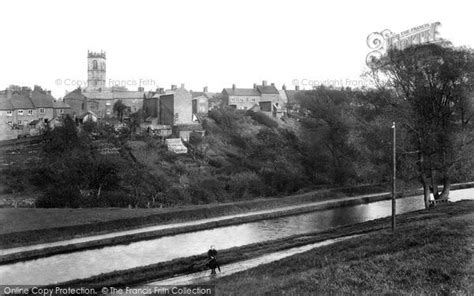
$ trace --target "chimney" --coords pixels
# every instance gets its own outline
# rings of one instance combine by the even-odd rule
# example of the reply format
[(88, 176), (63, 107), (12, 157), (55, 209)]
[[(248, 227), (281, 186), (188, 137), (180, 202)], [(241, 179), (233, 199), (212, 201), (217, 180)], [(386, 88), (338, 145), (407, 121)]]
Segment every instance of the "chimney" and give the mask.
[(257, 84), (255, 82), (253, 85), (254, 90), (255, 89), (257, 89)]
[(185, 84), (183, 82), (181, 85), (181, 89), (184, 89), (185, 88)]
[(282, 90), (286, 90), (286, 85), (284, 83), (282, 86)]
[(138, 87), (138, 92), (144, 92), (144, 87)]
[(232, 84), (232, 90), (235, 91), (236, 85), (234, 84)]
[(270, 85), (274, 87), (276, 85), (274, 83), (270, 83), (272, 84)]
[(51, 96), (51, 90), (49, 90), (48, 89), (47, 94)]
[(171, 90), (176, 90), (177, 89), (177, 85), (171, 85)]
[(203, 89), (203, 92), (206, 93), (208, 92), (208, 88), (206, 85)]
[(300, 89), (299, 85), (296, 85), (295, 88), (296, 91), (299, 91)]
[(262, 83), (263, 86), (267, 86), (267, 81), (265, 80), (263, 80)]

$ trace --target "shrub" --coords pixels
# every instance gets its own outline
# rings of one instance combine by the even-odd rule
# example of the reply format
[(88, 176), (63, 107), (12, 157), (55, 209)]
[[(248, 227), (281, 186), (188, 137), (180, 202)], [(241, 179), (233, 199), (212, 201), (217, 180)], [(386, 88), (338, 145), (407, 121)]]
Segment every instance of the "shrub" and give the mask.
[(233, 200), (247, 199), (253, 197), (265, 195), (266, 190), (267, 192), (266, 185), (262, 182), (262, 178), (254, 172), (246, 171), (232, 175), (228, 183), (228, 189), (231, 194)]
[(278, 123), (267, 115), (261, 112), (255, 112), (250, 110), (248, 111), (247, 112), (247, 116), (248, 115), (257, 122), (270, 128), (276, 128), (279, 126)]

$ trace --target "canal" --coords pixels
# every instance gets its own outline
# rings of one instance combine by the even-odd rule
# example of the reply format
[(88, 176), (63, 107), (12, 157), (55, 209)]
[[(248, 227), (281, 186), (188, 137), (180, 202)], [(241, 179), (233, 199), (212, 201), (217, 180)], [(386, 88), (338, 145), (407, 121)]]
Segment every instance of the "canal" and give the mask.
[[(391, 215), (391, 200), (386, 200), (372, 203), (320, 211), (297, 215), (206, 230), (163, 237), (156, 239), (131, 243), (127, 245), (119, 245), (58, 255), (4, 265), (0, 266), (0, 285), (23, 284), (38, 285), (51, 284), (68, 281), (73, 279), (84, 278), (117, 270), (123, 270), (189, 256), (205, 253), (211, 245), (215, 245), (217, 249), (226, 249), (269, 240), (281, 238), (293, 235), (325, 230), (334, 227), (362, 222)], [(424, 205), (422, 196), (413, 196), (397, 200), (397, 214), (423, 209)], [(450, 201), (456, 201), (464, 199), (472, 199), (474, 195), (474, 189), (463, 189), (450, 192)]]

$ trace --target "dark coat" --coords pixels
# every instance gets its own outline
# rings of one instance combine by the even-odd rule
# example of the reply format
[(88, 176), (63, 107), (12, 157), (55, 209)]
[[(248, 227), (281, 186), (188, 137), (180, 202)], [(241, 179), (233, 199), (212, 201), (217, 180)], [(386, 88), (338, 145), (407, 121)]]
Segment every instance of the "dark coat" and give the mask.
[(210, 249), (208, 252), (208, 264), (207, 264), (209, 268), (214, 269), (218, 267), (217, 258), (217, 251), (215, 250)]

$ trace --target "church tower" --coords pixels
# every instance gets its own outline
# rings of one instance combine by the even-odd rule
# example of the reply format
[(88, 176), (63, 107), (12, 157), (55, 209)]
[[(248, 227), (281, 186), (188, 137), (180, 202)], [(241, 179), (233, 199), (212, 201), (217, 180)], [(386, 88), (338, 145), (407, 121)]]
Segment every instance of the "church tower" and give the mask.
[(97, 52), (88, 51), (88, 84), (87, 89), (94, 90), (103, 90), (106, 86), (106, 55), (105, 51)]

